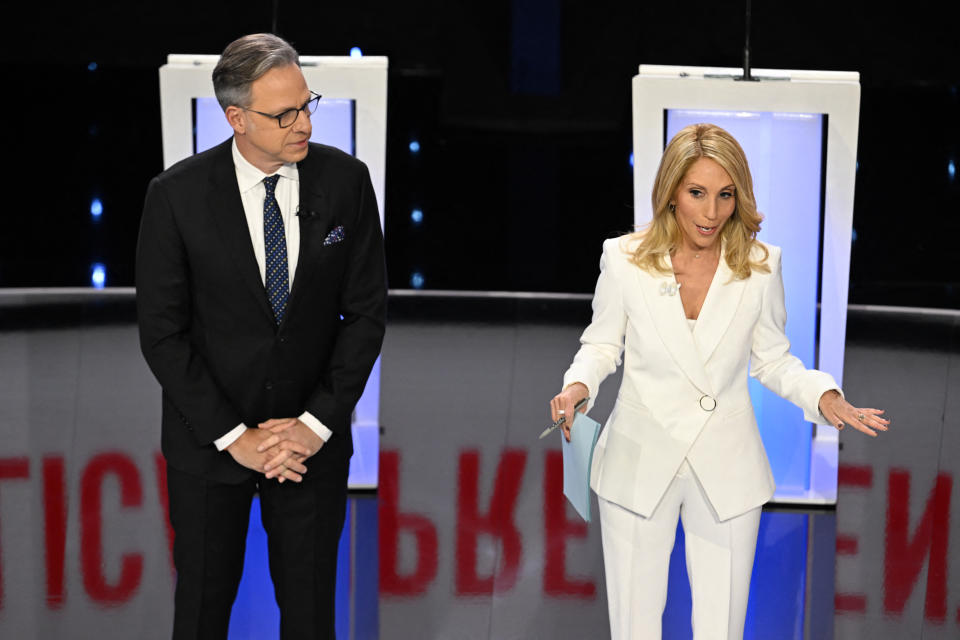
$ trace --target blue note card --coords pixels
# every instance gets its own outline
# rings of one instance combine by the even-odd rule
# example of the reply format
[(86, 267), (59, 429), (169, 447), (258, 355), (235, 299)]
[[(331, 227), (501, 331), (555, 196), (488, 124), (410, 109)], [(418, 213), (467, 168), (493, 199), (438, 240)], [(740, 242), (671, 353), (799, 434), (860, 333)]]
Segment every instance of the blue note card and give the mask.
[(599, 434), (601, 425), (584, 414), (577, 412), (571, 430), (571, 441), (567, 442), (561, 431), (563, 467), (563, 493), (586, 523), (591, 521), (590, 505), (591, 499), (589, 483), (592, 457)]

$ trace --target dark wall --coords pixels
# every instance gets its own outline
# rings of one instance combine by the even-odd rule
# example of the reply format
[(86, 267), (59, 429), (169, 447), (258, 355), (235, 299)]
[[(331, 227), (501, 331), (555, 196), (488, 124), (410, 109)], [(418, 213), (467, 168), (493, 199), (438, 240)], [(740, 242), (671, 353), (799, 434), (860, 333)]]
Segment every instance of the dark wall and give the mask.
[[(509, 2), (256, 2), (62, 4), (18, 3), (7, 9), (6, 57), (11, 74), (3, 102), (4, 133), (19, 169), (7, 191), (6, 229), (0, 236), (0, 286), (89, 285), (91, 263), (105, 263), (109, 285), (132, 285), (133, 246), (146, 182), (162, 168), (157, 70), (170, 52), (217, 53), (237, 35), (274, 28), (307, 55), (344, 55), (353, 46), (390, 58), (386, 226), (391, 287), (409, 287), (413, 272), (421, 273), (427, 288), (590, 291), (596, 277), (600, 240), (630, 228), (632, 216), (630, 81), (639, 63), (740, 66), (744, 32), (743, 3), (623, 3), (516, 0)], [(952, 17), (917, 2), (880, 13), (875, 3), (813, 2), (801, 9), (794, 3), (754, 3), (751, 42), (754, 67), (860, 71), (863, 88), (850, 302), (960, 307), (960, 270), (953, 246), (960, 231), (958, 187), (947, 166), (958, 163), (958, 53)], [(88, 213), (94, 196), (102, 200), (104, 212), (98, 223)], [(424, 212), (422, 225), (412, 224), (409, 213), (416, 206)], [(418, 155), (408, 151), (413, 138), (422, 144)]]

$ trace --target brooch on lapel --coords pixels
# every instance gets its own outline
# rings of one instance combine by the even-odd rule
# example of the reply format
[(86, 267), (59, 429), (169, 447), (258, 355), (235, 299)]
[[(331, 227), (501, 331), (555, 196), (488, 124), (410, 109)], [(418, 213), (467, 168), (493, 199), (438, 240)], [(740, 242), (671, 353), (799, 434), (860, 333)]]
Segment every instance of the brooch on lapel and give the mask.
[(672, 296), (676, 295), (681, 285), (681, 284), (675, 282), (669, 283), (669, 286), (667, 282), (661, 282), (659, 290), (660, 295), (668, 295)]
[(326, 246), (341, 242), (344, 238), (344, 229), (343, 225), (338, 225), (330, 231), (326, 237), (323, 242), (323, 246)]

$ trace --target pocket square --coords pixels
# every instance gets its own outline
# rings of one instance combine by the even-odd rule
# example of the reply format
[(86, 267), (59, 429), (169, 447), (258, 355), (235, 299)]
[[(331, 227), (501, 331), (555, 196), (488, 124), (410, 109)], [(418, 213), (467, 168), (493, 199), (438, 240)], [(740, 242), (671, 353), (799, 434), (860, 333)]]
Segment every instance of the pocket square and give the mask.
[(326, 246), (341, 242), (344, 238), (344, 229), (343, 225), (338, 225), (331, 230), (326, 237), (323, 243), (323, 246)]

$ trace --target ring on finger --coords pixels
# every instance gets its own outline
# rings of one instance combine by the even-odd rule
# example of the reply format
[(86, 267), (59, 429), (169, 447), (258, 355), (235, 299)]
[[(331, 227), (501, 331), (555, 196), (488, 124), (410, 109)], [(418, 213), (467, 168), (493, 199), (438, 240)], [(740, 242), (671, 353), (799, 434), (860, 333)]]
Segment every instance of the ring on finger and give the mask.
[(558, 415), (562, 415), (561, 416), (565, 415), (565, 410), (561, 409), (558, 409), (557, 411)]
[(858, 415), (858, 419), (861, 423), (862, 422), (865, 420), (865, 414), (861, 413), (859, 413)]

